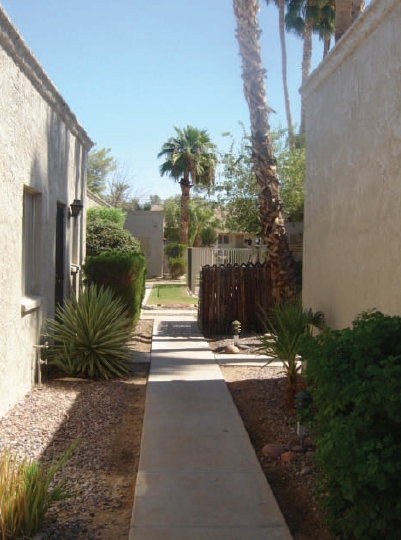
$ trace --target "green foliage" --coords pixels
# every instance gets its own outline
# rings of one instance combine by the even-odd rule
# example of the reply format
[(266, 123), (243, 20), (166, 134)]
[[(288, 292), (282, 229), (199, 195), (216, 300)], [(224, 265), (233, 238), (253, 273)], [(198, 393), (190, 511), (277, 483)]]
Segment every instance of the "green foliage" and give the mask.
[(181, 202), (181, 198), (178, 194), (177, 196), (166, 199), (163, 205), (164, 217), (164, 233), (167, 243), (178, 243), (180, 234), (180, 227), (181, 211), (180, 206)]
[(96, 256), (103, 252), (107, 252), (116, 251), (128, 253), (138, 253), (140, 250), (140, 242), (128, 231), (113, 223), (105, 221), (98, 221), (88, 224), (87, 228), (86, 245), (86, 256)]
[(176, 244), (172, 243), (171, 244), (167, 244), (165, 247), (165, 252), (168, 258), (181, 258), (185, 256), (187, 248), (187, 246), (183, 244), (176, 243)]
[(42, 465), (35, 461), (29, 462), (25, 460), (20, 462), (8, 451), (4, 451), (0, 458), (0, 540), (19, 540), (31, 537), (39, 531), (46, 513), (50, 506), (55, 502), (72, 497), (74, 495), (66, 490), (66, 480), (62, 479), (56, 482), (54, 478), (76, 448), (78, 441), (77, 439), (62, 455), (58, 461), (51, 464), (47, 471)]
[(106, 186), (107, 176), (116, 169), (117, 163), (115, 159), (109, 155), (111, 149), (102, 148), (98, 150), (95, 146), (89, 153), (88, 157), (87, 174), (87, 187), (95, 193), (101, 194), (105, 190)]
[(116, 208), (102, 207), (95, 207), (88, 209), (86, 214), (87, 224), (95, 223), (100, 221), (114, 224), (118, 226), (122, 229), (126, 218), (126, 212)]
[[(233, 138), (229, 150), (220, 157), (223, 167), (221, 179), (216, 186), (216, 191), (219, 202), (223, 205), (227, 217), (225, 227), (230, 230), (250, 233), (262, 236), (260, 222), (258, 188), (253, 170), (252, 150), (251, 139), (243, 127), (243, 138), (237, 147)], [(290, 148), (288, 141), (288, 130), (280, 129), (271, 134), (274, 152), (277, 162), (277, 172), (280, 183), (280, 195), (283, 201), (284, 211), (289, 220), (293, 221), (302, 219), (303, 213), (305, 166), (305, 149), (301, 143)]]
[(169, 261), (169, 268), (170, 274), (172, 279), (177, 279), (186, 274), (186, 259), (184, 258), (170, 258)]
[(168, 175), (177, 181), (183, 177), (185, 183), (189, 184), (189, 177), (193, 183), (208, 188), (213, 184), (214, 180), (215, 168), (217, 164), (217, 157), (215, 153), (216, 147), (211, 141), (210, 137), (207, 131), (203, 129), (198, 129), (189, 125), (182, 129), (174, 127), (177, 136), (169, 138), (163, 146), (157, 157), (166, 159), (160, 167), (160, 172), (161, 176)]
[(321, 335), (307, 340), (302, 347), (302, 354), (307, 360), (306, 376), (313, 398), (313, 427), (316, 433), (316, 462), (321, 471), (319, 497), (326, 511), (327, 521), (333, 532), (342, 540), (375, 540), (379, 539), (396, 540), (401, 536), (401, 501), (399, 495), (401, 491), (401, 317), (386, 316), (377, 311), (360, 313), (350, 328), (338, 331), (326, 331)]
[(216, 186), (216, 191), (218, 200), (223, 206), (225, 210), (225, 228), (228, 230), (261, 235), (261, 230), (258, 197), (258, 189), (255, 176), (253, 170), (253, 164), (251, 152), (251, 138), (246, 132), (243, 125), (243, 138), (236, 149), (235, 142), (231, 135), (227, 133), (223, 135), (231, 137), (230, 149), (219, 157), (223, 167), (220, 179)]
[(272, 308), (271, 313), (266, 319), (265, 325), (267, 333), (260, 338), (261, 343), (260, 350), (269, 357), (273, 357), (266, 363), (269, 364), (278, 358), (282, 363), (283, 367), (286, 372), (289, 386), (295, 386), (298, 372), (300, 371), (301, 365), (297, 358), (300, 353), (302, 342), (307, 334), (310, 334), (312, 326), (319, 329), (323, 329), (324, 325), (324, 317), (321, 311), (313, 313), (311, 309), (304, 310), (302, 304), (301, 298), (297, 298), (294, 302), (284, 302)]
[(215, 228), (209, 227), (205, 227), (201, 232), (201, 236), (200, 234), (202, 246), (209, 247), (215, 244), (217, 239), (217, 233)]
[(145, 291), (146, 269), (146, 258), (140, 253), (111, 251), (109, 252), (103, 252), (97, 256), (86, 258), (84, 267), (84, 271), (88, 284), (95, 284), (100, 287), (110, 288), (116, 296), (120, 298), (126, 307), (128, 315), (134, 323), (138, 320)]
[(78, 301), (74, 295), (65, 302), (65, 306), (56, 308), (56, 319), (48, 319), (47, 324), (48, 331), (46, 336), (53, 343), (46, 353), (49, 363), (53, 364), (70, 375), (94, 379), (107, 379), (124, 375), (128, 370), (129, 349), (126, 344), (130, 338), (132, 326), (124, 303), (121, 298), (116, 298), (111, 289), (98, 288), (95, 284), (91, 284), (80, 296)]

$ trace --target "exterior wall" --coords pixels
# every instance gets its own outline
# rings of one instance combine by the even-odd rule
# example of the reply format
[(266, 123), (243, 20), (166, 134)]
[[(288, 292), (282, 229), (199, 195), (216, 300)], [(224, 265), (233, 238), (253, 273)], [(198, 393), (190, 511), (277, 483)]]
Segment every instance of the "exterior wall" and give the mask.
[(125, 221), (124, 228), (131, 232), (131, 234), (139, 240), (141, 245), (141, 250), (146, 257), (147, 271), (147, 278), (151, 278), (163, 276), (164, 240), (164, 229), (163, 225), (164, 215), (163, 211), (133, 211), (129, 210)]
[[(79, 277), (71, 275), (71, 263), (81, 267), (85, 245), (83, 212), (77, 219), (68, 217), (69, 204), (75, 199), (81, 199), (85, 205), (85, 176), (87, 153), (92, 143), (34, 57), (0, 6), (0, 243), (1, 247), (0, 278), (0, 417), (28, 392), (35, 379), (35, 344), (40, 343), (44, 319), (54, 315), (55, 293), (55, 240), (57, 204), (65, 205), (64, 230), (64, 292), (67, 296)], [(35, 193), (35, 241), (32, 272), (35, 278), (34, 293), (24, 296), (23, 239), (23, 207), (24, 189)]]
[(401, 205), (401, 42), (399, 35), (401, 24), (401, 4), (399, 0), (374, 0), (370, 6), (338, 43), (319, 68), (311, 75), (302, 91), (306, 104), (306, 131), (307, 159), (304, 236), (303, 293), (305, 307), (324, 311), (329, 327), (338, 328), (348, 326), (359, 312), (375, 307), (387, 314), (401, 314), (401, 283), (400, 279), (401, 245), (400, 211)]

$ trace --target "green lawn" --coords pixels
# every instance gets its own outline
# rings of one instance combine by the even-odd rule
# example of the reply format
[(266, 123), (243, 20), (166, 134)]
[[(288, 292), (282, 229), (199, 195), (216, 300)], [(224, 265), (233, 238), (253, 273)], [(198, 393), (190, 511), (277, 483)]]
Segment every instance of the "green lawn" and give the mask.
[(149, 305), (166, 304), (197, 304), (199, 300), (195, 297), (192, 297), (187, 294), (187, 289), (186, 285), (164, 284), (159, 284), (161, 285), (154, 284), (152, 288), (151, 292), (146, 303)]

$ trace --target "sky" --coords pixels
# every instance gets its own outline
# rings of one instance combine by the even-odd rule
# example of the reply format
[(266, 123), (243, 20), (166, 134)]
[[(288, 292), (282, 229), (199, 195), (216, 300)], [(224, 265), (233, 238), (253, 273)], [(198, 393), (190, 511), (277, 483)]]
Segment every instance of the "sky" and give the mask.
[[(161, 160), (156, 157), (164, 142), (175, 135), (174, 126), (183, 128), (188, 125), (207, 130), (213, 142), (223, 151), (228, 148), (229, 140), (221, 134), (229, 131), (238, 142), (242, 134), (241, 121), (249, 132), (249, 113), (243, 92), (239, 51), (235, 33), (236, 24), (231, 0), (73, 0), (0, 0), (2, 6), (32, 52), (97, 147), (110, 149), (110, 155), (129, 170), (132, 187), (131, 195), (143, 200), (156, 193), (163, 199), (180, 193), (179, 185), (168, 177), (161, 177), (159, 171)], [(269, 7), (261, 0), (259, 18), (262, 34), (260, 39), (263, 64), (267, 71), (266, 89), (269, 106), (277, 112), (268, 118), (273, 128), (286, 125), (281, 73), (281, 57), (278, 28), (278, 11), (273, 2)], [(287, 35), (289, 90), (294, 124), (299, 124), (302, 42), (295, 35)], [(320, 63), (324, 44), (315, 39), (312, 68)]]

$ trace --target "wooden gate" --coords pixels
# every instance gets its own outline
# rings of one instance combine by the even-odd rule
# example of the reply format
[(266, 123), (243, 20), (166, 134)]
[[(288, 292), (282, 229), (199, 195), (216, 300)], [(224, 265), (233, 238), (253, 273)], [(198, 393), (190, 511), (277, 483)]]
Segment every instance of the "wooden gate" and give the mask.
[(242, 333), (264, 332), (263, 315), (273, 305), (270, 284), (270, 268), (268, 263), (250, 263), (239, 265), (204, 266), (201, 270), (200, 279), (198, 317), (198, 326), (205, 336), (231, 334), (231, 322), (238, 319), (242, 325)]

